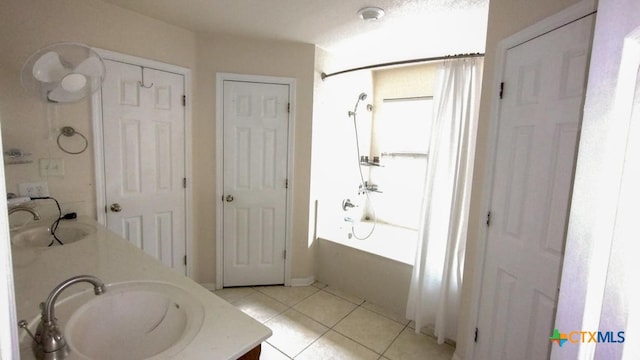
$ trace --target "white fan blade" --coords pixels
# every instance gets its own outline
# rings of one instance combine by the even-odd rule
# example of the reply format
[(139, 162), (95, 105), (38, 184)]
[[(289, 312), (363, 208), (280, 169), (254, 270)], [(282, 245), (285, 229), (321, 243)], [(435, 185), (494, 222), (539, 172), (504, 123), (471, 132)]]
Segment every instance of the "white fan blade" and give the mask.
[(32, 69), (33, 75), (38, 81), (49, 83), (59, 81), (68, 73), (68, 70), (64, 68), (57, 53), (50, 51), (41, 56), (34, 64)]
[(79, 100), (83, 98), (86, 94), (86, 93), (82, 91), (70, 92), (66, 90), (60, 86), (58, 86), (48, 93), (47, 98), (50, 101), (61, 103), (65, 103), (74, 102)]
[(69, 92), (75, 92), (79, 91), (83, 89), (87, 83), (87, 78), (85, 75), (78, 73), (70, 73), (61, 80), (60, 86), (65, 90)]
[(102, 77), (104, 70), (102, 62), (98, 57), (91, 56), (78, 65), (74, 70), (74, 72), (82, 74), (86, 76), (97, 78)]

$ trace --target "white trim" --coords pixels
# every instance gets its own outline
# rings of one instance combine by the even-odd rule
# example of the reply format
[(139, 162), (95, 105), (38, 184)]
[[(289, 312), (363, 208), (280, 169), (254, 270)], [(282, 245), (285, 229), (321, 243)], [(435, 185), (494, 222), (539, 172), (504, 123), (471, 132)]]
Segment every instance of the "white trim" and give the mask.
[[(584, 0), (576, 4), (512, 35), (499, 42), (496, 49), (495, 72), (492, 82), (492, 88), (493, 94), (485, 94), (485, 98), (491, 99), (488, 136), (487, 140), (488, 146), (486, 157), (482, 206), (483, 212), (479, 215), (483, 218), (491, 208), (493, 177), (495, 167), (496, 147), (500, 108), (500, 100), (497, 93), (504, 76), (504, 68), (507, 51), (512, 48), (592, 13), (596, 11), (597, 5), (595, 0)], [(469, 329), (460, 329), (468, 332), (465, 348), (465, 359), (474, 359), (475, 341), (475, 329), (478, 324), (480, 299), (487, 239), (487, 228), (485, 221), (481, 221), (479, 232), (477, 250), (474, 255), (476, 259), (473, 273), (472, 294), (469, 319), (474, 319)], [(456, 357), (460, 359), (460, 355), (456, 353)]]
[[(550, 359), (624, 359), (637, 358), (640, 352), (637, 334), (638, 324), (638, 292), (634, 283), (637, 266), (636, 247), (630, 244), (635, 244), (638, 232), (637, 213), (638, 154), (637, 147), (640, 139), (637, 126), (636, 104), (638, 72), (640, 65), (640, 30), (634, 13), (623, 13), (636, 6), (630, 2), (624, 6), (609, 2), (603, 5), (602, 17), (595, 29), (595, 40), (586, 94), (585, 109), (578, 159), (572, 206), (567, 234), (567, 243), (555, 327), (561, 329), (624, 330), (626, 341), (618, 346), (610, 346), (606, 343), (580, 342), (566, 349), (553, 346)], [(613, 46), (604, 44), (613, 41)], [(596, 168), (597, 172), (586, 170)]]
[[(498, 43), (496, 52), (501, 62), (503, 61), (507, 50), (540, 36), (597, 11), (597, 7), (596, 0), (584, 0), (542, 20), (504, 39)], [(500, 79), (504, 69), (495, 67), (500, 71)]]
[(210, 291), (215, 291), (217, 289), (216, 284), (217, 283), (200, 283), (201, 286)]
[(216, 285), (220, 290), (223, 286), (223, 222), (223, 211), (222, 204), (223, 188), (223, 86), (224, 80), (235, 81), (242, 81), (262, 83), (281, 84), (289, 86), (289, 97), (290, 105), (288, 139), (288, 154), (287, 175), (289, 186), (287, 190), (287, 203), (285, 237), (285, 248), (287, 256), (285, 260), (285, 286), (291, 286), (292, 246), (291, 242), (293, 210), (293, 194), (294, 174), (293, 170), (294, 160), (294, 154), (296, 107), (296, 78), (240, 74), (232, 73), (216, 73), (216, 113), (215, 124), (216, 134), (215, 138), (216, 144), (216, 256)]
[(310, 277), (300, 278), (292, 278), (290, 282), (290, 286), (295, 287), (299, 287), (310, 286), (315, 283), (315, 276), (308, 276)]
[(102, 94), (101, 90), (95, 92), (91, 98), (91, 115), (93, 135), (94, 163), (94, 167), (96, 199), (96, 217), (99, 224), (106, 226), (106, 205), (105, 190), (106, 186), (104, 178), (104, 148), (102, 130)]
[[(1, 206), (0, 213), (0, 320), (0, 359), (19, 359), (19, 338), (17, 328), (17, 319), (12, 260), (12, 253), (10, 243), (9, 221), (7, 206)], [(0, 178), (4, 180), (0, 185), (0, 194), (6, 194), (4, 163), (0, 163)], [(2, 137), (0, 134), (0, 148), (2, 148)]]
[[(185, 175), (187, 182), (185, 205), (185, 239), (186, 253), (188, 261), (186, 267), (186, 276), (190, 278), (193, 271), (192, 266), (193, 260), (192, 245), (193, 220), (192, 215), (193, 191), (192, 182), (192, 107), (190, 99), (192, 99), (191, 82), (191, 69), (183, 67), (134, 56), (97, 48), (93, 48), (103, 59), (117, 61), (182, 75), (184, 79), (184, 90), (187, 101), (185, 108), (185, 127), (184, 131), (185, 143)], [(96, 189), (96, 203), (97, 219), (100, 224), (105, 225), (106, 221), (105, 208), (107, 204), (105, 198), (103, 137), (102, 128), (102, 113), (101, 90), (92, 95), (92, 122), (93, 128), (95, 179)]]

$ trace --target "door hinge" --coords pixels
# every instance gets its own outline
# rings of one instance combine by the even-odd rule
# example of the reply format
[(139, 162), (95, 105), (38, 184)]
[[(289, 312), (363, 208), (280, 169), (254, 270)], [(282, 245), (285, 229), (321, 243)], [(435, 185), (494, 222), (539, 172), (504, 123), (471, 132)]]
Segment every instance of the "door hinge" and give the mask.
[(285, 179), (285, 189), (288, 189), (288, 179)]
[(187, 178), (185, 178), (187, 177), (183, 178), (183, 188), (185, 188), (186, 190), (187, 186)]
[(503, 99), (504, 89), (504, 82), (501, 82), (500, 87), (499, 94), (499, 98), (502, 99)]
[(474, 338), (474, 342), (477, 343), (478, 339), (478, 329), (476, 326), (475, 331)]
[(283, 258), (286, 259), (287, 257), (286, 258), (287, 254), (286, 250), (284, 250), (283, 253)]
[(287, 112), (290, 113), (291, 109), (291, 105), (292, 104), (288, 103), (287, 108)]
[(489, 226), (490, 226), (491, 218), (491, 212), (490, 210), (487, 214), (486, 221), (486, 225)]
[(186, 95), (183, 95), (182, 98), (182, 105), (185, 106), (186, 106)]
[(183, 259), (185, 267), (187, 264), (187, 256), (185, 255)]

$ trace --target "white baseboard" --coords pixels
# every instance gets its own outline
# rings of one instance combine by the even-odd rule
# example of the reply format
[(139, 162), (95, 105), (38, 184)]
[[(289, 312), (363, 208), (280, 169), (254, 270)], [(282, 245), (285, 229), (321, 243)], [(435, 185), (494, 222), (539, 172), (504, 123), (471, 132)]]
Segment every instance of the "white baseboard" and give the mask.
[(200, 283), (200, 285), (207, 289), (207, 290), (212, 291), (216, 290), (216, 283)]
[[(309, 276), (311, 277), (301, 278), (295, 278), (291, 279), (291, 281), (290, 286), (295, 287), (309, 286), (315, 283), (315, 276)], [(216, 283), (201, 283), (199, 284), (208, 290), (213, 291), (217, 290), (216, 285)]]
[(311, 277), (301, 278), (292, 278), (291, 281), (290, 286), (295, 287), (304, 286), (308, 286), (312, 285), (315, 281), (315, 276), (309, 276)]

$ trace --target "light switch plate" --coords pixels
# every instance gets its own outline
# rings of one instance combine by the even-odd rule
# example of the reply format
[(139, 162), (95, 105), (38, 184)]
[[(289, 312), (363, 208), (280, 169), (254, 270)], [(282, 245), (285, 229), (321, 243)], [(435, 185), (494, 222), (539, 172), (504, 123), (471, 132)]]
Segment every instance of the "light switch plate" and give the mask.
[(39, 168), (41, 177), (54, 176), (64, 176), (64, 163), (63, 159), (46, 158), (42, 159), (39, 159)]
[(49, 195), (48, 185), (47, 182), (33, 182), (29, 183), (22, 183), (18, 184), (20, 196), (37, 197), (48, 197)]

